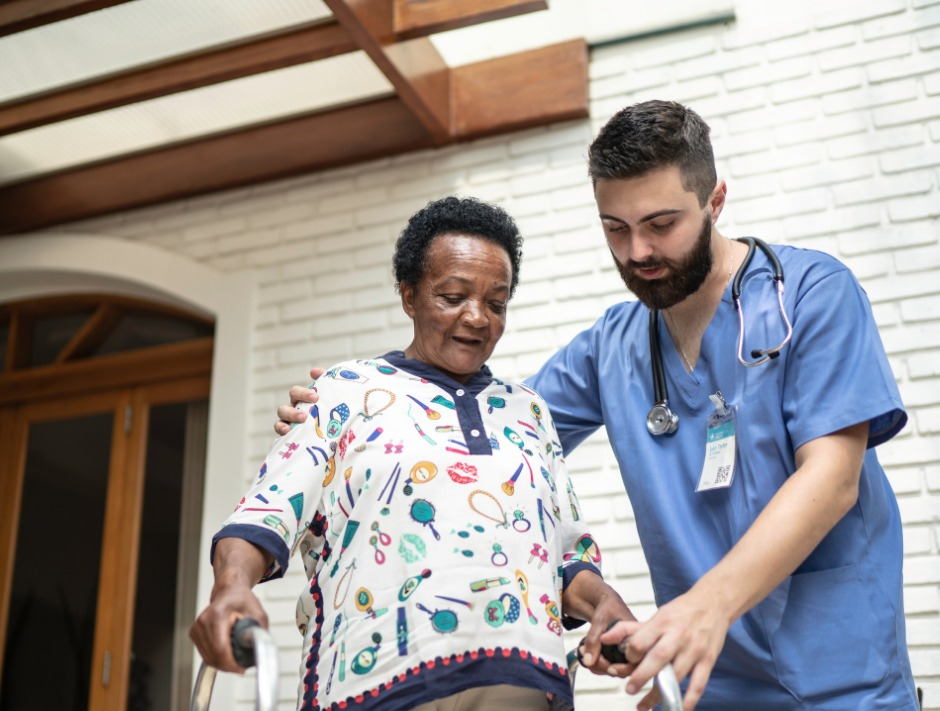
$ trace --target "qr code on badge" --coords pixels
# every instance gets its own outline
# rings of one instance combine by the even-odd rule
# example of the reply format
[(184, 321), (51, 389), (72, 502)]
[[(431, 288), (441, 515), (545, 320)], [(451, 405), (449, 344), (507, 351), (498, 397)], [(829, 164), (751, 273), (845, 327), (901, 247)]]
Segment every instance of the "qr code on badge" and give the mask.
[(715, 478), (716, 483), (721, 483), (725, 482), (728, 478), (730, 474), (731, 469), (730, 465), (719, 466)]

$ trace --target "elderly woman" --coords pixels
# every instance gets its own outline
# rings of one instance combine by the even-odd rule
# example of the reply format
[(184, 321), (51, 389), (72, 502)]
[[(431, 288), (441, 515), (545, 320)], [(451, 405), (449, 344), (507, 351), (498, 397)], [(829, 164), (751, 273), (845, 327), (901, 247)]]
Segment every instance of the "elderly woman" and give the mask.
[(276, 442), (255, 483), (213, 539), (214, 586), (210, 604), (193, 625), (191, 636), (207, 662), (223, 670), (238, 671), (229, 648), (229, 629), (239, 616), (267, 619), (252, 589), (256, 583), (282, 576), (295, 549), (300, 552), (310, 583), (298, 602), (297, 623), (305, 639), (298, 706), (303, 709), (446, 709), (535, 710), (572, 702), (561, 629), (592, 618), (595, 625), (631, 615), (620, 598), (599, 576), (600, 552), (586, 529), (546, 404), (527, 387), (494, 378), (485, 364), (504, 331), (508, 304), (517, 284), (522, 242), (513, 220), (500, 209), (475, 200), (450, 197), (431, 203), (412, 217), (396, 244), (394, 270), (403, 309), (413, 322), (413, 339), (404, 351), (334, 365), (315, 382), (318, 399), (305, 421)]

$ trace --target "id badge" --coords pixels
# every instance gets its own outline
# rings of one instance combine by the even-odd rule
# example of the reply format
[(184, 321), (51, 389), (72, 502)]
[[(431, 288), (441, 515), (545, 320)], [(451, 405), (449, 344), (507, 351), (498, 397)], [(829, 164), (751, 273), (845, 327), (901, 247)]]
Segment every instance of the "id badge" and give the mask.
[(733, 480), (736, 447), (735, 416), (733, 408), (729, 407), (719, 391), (709, 397), (716, 409), (707, 420), (705, 457), (702, 471), (696, 491), (698, 492), (730, 487)]

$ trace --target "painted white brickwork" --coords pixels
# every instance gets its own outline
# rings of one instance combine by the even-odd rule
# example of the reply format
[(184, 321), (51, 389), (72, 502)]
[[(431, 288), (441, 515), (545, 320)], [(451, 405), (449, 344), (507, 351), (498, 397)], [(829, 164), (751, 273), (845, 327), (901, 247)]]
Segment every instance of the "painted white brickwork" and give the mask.
[[(254, 329), (250, 382), (229, 385), (249, 389), (249, 445), (244, 470), (231, 478), (233, 502), (271, 443), (273, 413), (289, 385), (305, 381), (308, 366), (405, 347), (411, 331), (394, 292), (389, 265), (393, 241), (408, 216), (431, 199), (454, 192), (501, 203), (516, 217), (526, 239), (522, 277), (507, 331), (490, 365), (506, 378), (528, 375), (555, 349), (626, 295), (602, 239), (585, 170), (586, 146), (598, 128), (621, 106), (648, 98), (670, 98), (692, 105), (712, 126), (719, 173), (729, 184), (729, 202), (718, 226), (728, 236), (753, 235), (834, 253), (857, 273), (869, 296), (911, 419), (902, 434), (879, 450), (897, 494), (905, 526), (905, 600), (910, 648), (916, 679), (926, 692), (926, 708), (940, 709), (940, 3), (936, 0), (799, 0), (782, 5), (756, 0), (738, 0), (735, 21), (597, 48), (591, 56), (591, 120), (575, 122), (85, 222), (70, 229), (148, 242), (226, 272), (246, 269), (246, 283), (257, 289)], [(606, 554), (606, 573), (642, 618), (653, 611), (653, 594), (615, 462), (603, 436), (598, 434), (569, 457), (582, 500)], [(284, 709), (291, 707), (299, 640), (293, 628), (293, 604), (302, 576), (298, 570), (263, 591), (282, 647)], [(579, 708), (591, 710), (624, 693), (615, 682), (584, 674), (579, 678)]]

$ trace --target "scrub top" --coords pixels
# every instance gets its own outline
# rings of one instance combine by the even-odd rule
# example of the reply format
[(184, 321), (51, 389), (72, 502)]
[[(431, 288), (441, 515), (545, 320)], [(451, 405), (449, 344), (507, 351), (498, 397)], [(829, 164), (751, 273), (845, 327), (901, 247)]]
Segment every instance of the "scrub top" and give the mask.
[(552, 420), (543, 400), (528, 388), (494, 378), (485, 367), (464, 385), (398, 351), (373, 360), (346, 361), (328, 369), (314, 385), (319, 397), (306, 421), (278, 440), (262, 466), (258, 479), (214, 538), (242, 537), (272, 554), (274, 561), (264, 580), (282, 576), (292, 552), (298, 551), (309, 580), (298, 600), (297, 625), (305, 638), (298, 706), (306, 711), (401, 711), (475, 687), (506, 684), (542, 690), (547, 698), (572, 703), (572, 692), (562, 631), (582, 623), (562, 615), (561, 598), (564, 587), (583, 569), (600, 573), (601, 554), (589, 533), (568, 476)]
[[(864, 292), (846, 267), (825, 253), (774, 245), (785, 274), (785, 308), (793, 326), (792, 340), (775, 360), (747, 369), (736, 360), (739, 323), (728, 287), (702, 339), (700, 356), (691, 375), (686, 371), (660, 316), (659, 335), (670, 405), (680, 420), (676, 434), (654, 437), (646, 430), (646, 415), (654, 402), (647, 308), (637, 301), (618, 304), (551, 358), (528, 383), (542, 395), (551, 408), (566, 453), (599, 427), (605, 426), (616, 455), (651, 574), (657, 606), (684, 593), (731, 549), (795, 469), (794, 452), (806, 442), (866, 420), (870, 423), (869, 447), (864, 458), (858, 501), (798, 569), (759, 604), (733, 624), (698, 709), (917, 709), (906, 644), (902, 598), (902, 529), (897, 502), (873, 448), (896, 435), (907, 418)], [(744, 353), (780, 344), (787, 330), (779, 312), (769, 259), (758, 249), (740, 283), (745, 320)], [(706, 420), (716, 409), (709, 397), (718, 391), (735, 412), (736, 453), (730, 486), (697, 492), (706, 452)]]

